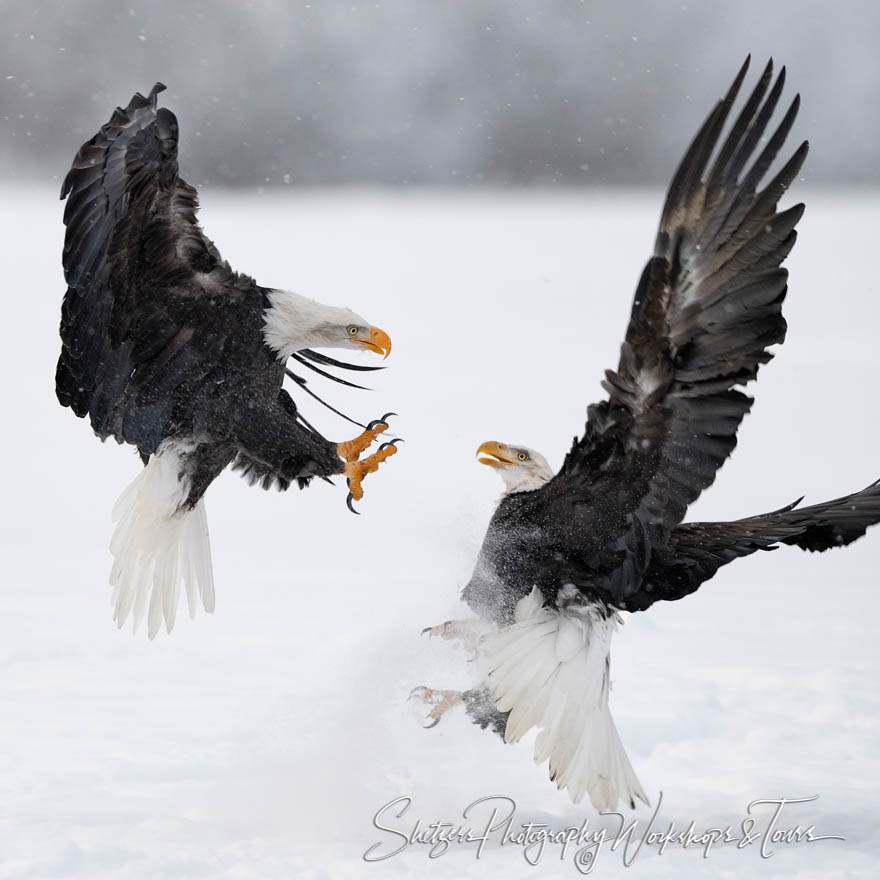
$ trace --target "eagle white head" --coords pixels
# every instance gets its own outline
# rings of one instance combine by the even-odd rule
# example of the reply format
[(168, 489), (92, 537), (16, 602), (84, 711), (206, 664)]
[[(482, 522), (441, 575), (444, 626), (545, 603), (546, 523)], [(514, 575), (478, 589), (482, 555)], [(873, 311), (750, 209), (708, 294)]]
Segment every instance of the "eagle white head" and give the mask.
[(271, 290), (268, 295), (270, 305), (264, 312), (265, 321), (263, 331), (265, 343), (277, 353), (279, 359), (284, 360), (295, 352), (309, 348), (336, 348), (374, 351), (387, 357), (391, 350), (391, 340), (386, 332), (369, 324), (364, 318), (347, 308), (328, 306), (293, 292), (284, 290)]
[(554, 472), (541, 454), (527, 447), (510, 445), (494, 441), (487, 441), (478, 448), (477, 453), (480, 462), (497, 470), (505, 484), (505, 494), (509, 494), (539, 489), (553, 478)]

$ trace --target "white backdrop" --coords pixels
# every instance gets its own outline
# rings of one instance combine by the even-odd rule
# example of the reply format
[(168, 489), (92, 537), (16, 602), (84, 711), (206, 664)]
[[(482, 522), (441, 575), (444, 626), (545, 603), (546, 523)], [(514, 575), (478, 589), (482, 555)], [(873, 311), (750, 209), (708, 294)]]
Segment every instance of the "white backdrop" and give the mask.
[[(400, 794), (414, 797), (410, 818), (457, 820), (471, 800), (498, 793), (517, 799), (519, 820), (575, 826), (594, 814), (587, 805), (573, 807), (531, 762), (530, 741), (511, 748), (457, 716), (423, 732), (410, 715), (404, 699), (413, 685), (465, 686), (472, 675), (460, 648), (419, 638), (420, 628), (463, 613), (458, 598), (501, 484), (473, 458), (479, 442), (496, 439), (532, 445), (557, 465), (599, 391), (602, 368), (614, 366), (635, 283), (652, 244), (661, 193), (401, 194), (373, 191), (281, 197), (204, 192), (203, 221), (227, 259), (265, 284), (289, 287), (328, 303), (349, 304), (391, 334), (395, 349), (370, 394), (331, 387), (327, 396), (365, 419), (395, 409), (402, 452), (368, 480), (360, 518), (344, 510), (344, 485), (269, 495), (226, 473), (206, 494), (217, 585), (217, 612), (191, 622), (182, 614), (170, 639), (114, 630), (107, 587), (111, 505), (140, 466), (132, 451), (96, 441), (87, 425), (57, 405), (52, 390), (60, 298), (61, 205), (43, 188), (6, 188), (0, 195), (5, 284), (0, 353), (3, 396), (0, 633), (0, 878), (181, 878), (429, 876), (577, 876), (574, 866), (547, 854), (540, 868), (528, 868), (516, 847), (490, 848), (478, 861), (468, 847), (431, 861), (421, 846), (375, 866), (361, 860), (370, 844), (390, 837), (370, 826), (375, 810)], [(644, 852), (627, 872), (618, 851), (601, 856), (603, 876), (869, 877), (876, 867), (878, 748), (878, 529), (851, 548), (814, 557), (789, 548), (734, 563), (691, 598), (628, 617), (612, 648), (613, 712), (632, 762), (653, 803), (664, 792), (659, 824), (737, 825), (753, 798), (821, 796), (791, 813), (791, 820), (846, 839), (784, 847), (769, 861), (748, 850)], [(754, 386), (758, 401), (740, 431), (740, 446), (690, 518), (734, 518), (778, 507), (803, 494), (813, 502), (858, 489), (878, 477), (877, 343), (876, 194), (796, 192), (809, 205), (792, 258), (788, 340)], [(348, 438), (351, 428), (305, 403), (304, 409), (332, 438)]]

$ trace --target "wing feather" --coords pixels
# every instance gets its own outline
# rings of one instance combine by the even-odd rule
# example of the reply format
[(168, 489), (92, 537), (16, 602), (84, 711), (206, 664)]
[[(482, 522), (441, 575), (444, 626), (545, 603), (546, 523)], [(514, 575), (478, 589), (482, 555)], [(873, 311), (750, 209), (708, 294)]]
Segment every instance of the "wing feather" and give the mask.
[[(125, 108), (117, 108), (99, 132), (80, 148), (62, 185), (61, 197), (67, 199), (64, 212), (66, 230), (62, 261), (68, 287), (62, 307), (62, 350), (56, 373), (56, 391), (59, 401), (80, 416), (88, 415), (97, 434), (149, 446), (135, 426), (129, 435), (122, 427), (139, 425), (133, 413), (126, 413), (133, 385), (155, 376), (157, 364), (167, 363), (177, 350), (175, 344), (183, 330), (181, 311), (162, 292), (188, 282), (196, 271), (209, 272), (221, 265), (220, 256), (196, 223), (197, 191), (179, 178), (177, 162), (178, 121), (168, 109), (157, 107), (157, 96), (165, 87), (158, 82), (146, 97), (136, 93)], [(147, 430), (151, 436), (162, 427), (154, 424)]]
[[(770, 61), (723, 141), (722, 133), (749, 66), (747, 59), (724, 98), (716, 104), (689, 147), (672, 180), (662, 212), (655, 248), (639, 283), (617, 371), (608, 371), (603, 384), (609, 399), (590, 408), (584, 436), (574, 444), (556, 478), (541, 491), (567, 505), (573, 495), (589, 499), (582, 516), (597, 519), (603, 485), (626, 486), (623, 508), (600, 516), (620, 524), (615, 545), (619, 558), (603, 584), (619, 602), (636, 590), (650, 563), (652, 549), (665, 546), (691, 503), (708, 487), (736, 444), (736, 431), (754, 401), (736, 388), (756, 378), (759, 366), (773, 358), (768, 348), (785, 340), (786, 326), (781, 309), (787, 290), (787, 271), (780, 266), (793, 247), (803, 204), (778, 212), (777, 204), (797, 175), (809, 149), (804, 142), (763, 189), (757, 189), (782, 148), (799, 109), (797, 96), (756, 158), (752, 157), (772, 119), (785, 79), (784, 68), (773, 84)], [(612, 496), (619, 509), (622, 494), (618, 487)]]
[(801, 499), (777, 511), (730, 522), (686, 523), (674, 528), (669, 544), (654, 556), (648, 571), (645, 584), (628, 602), (629, 610), (644, 610), (658, 600), (676, 600), (693, 592), (727, 563), (760, 550), (774, 550), (781, 544), (793, 545), (805, 550), (819, 552), (849, 544), (863, 536), (869, 527), (880, 522), (880, 484), (875, 483), (861, 491), (826, 502), (799, 508)]

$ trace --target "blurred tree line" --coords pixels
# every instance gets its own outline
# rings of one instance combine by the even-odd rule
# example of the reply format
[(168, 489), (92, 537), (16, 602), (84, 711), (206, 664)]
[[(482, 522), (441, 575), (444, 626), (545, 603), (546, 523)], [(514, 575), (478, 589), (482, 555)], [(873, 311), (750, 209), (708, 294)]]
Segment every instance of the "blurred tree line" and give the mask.
[(106, 121), (114, 107), (161, 79), (169, 87), (160, 100), (179, 115), (184, 176), (198, 184), (267, 186), (354, 183), (454, 185), (602, 185), (662, 183), (713, 102), (727, 86), (748, 51), (753, 53), (752, 83), (769, 55), (789, 66), (788, 100), (798, 89), (805, 100), (795, 135), (809, 136), (814, 147), (804, 175), (815, 182), (878, 182), (876, 147), (880, 133), (880, 64), (876, 47), (880, 31), (880, 4), (807, 0), (672, 3), (659, 0), (373, 0), (253, 0), (241, 3), (200, 0), (2, 0), (0, 139), (2, 179), (61, 178), (77, 146)]

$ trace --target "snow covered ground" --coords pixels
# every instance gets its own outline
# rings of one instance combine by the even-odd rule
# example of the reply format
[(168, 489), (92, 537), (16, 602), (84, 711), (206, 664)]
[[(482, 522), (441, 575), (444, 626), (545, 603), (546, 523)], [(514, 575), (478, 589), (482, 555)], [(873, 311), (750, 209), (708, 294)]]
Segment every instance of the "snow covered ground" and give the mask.
[[(421, 627), (463, 614), (458, 599), (501, 484), (473, 455), (480, 441), (494, 439), (531, 444), (558, 465), (590, 402), (600, 397), (601, 369), (615, 365), (633, 287), (653, 241), (660, 193), (414, 194), (381, 192), (247, 196), (208, 191), (203, 197), (205, 226), (229, 261), (262, 281), (355, 308), (391, 334), (395, 350), (370, 394), (332, 387), (326, 393), (364, 419), (393, 408), (405, 444), (396, 458), (368, 480), (360, 518), (345, 512), (343, 486), (269, 495), (226, 473), (207, 494), (217, 588), (217, 613), (179, 619), (172, 637), (116, 632), (109, 607), (109, 509), (140, 466), (130, 450), (102, 444), (54, 399), (62, 226), (54, 191), (21, 188), (1, 193), (0, 234), (5, 244), (2, 338), (4, 505), (0, 522), (0, 878), (273, 878), (579, 876), (573, 855), (549, 846), (538, 866), (528, 866), (521, 847), (493, 838), (478, 860), (473, 844), (431, 860), (424, 845), (371, 865), (362, 856), (374, 842), (390, 853), (401, 838), (372, 826), (373, 814), (396, 797), (411, 796), (409, 812), (386, 823), (408, 831), (415, 820), (462, 822), (463, 808), (480, 797), (504, 794), (517, 802), (516, 823), (616, 828), (585, 805), (573, 807), (531, 762), (531, 741), (512, 748), (451, 714), (431, 732), (417, 727), (404, 700), (413, 685), (465, 686), (473, 675), (460, 648), (419, 638)], [(843, 835), (847, 840), (771, 845), (777, 854), (762, 859), (758, 842), (743, 849), (645, 848), (626, 869), (622, 850), (601, 849), (594, 872), (600, 876), (874, 877), (880, 848), (877, 782), (880, 778), (878, 530), (850, 549), (813, 557), (789, 548), (739, 561), (690, 598), (628, 618), (614, 645), (612, 710), (636, 770), (654, 804), (664, 794), (654, 829), (739, 826), (752, 799), (820, 797), (785, 809), (778, 827), (815, 824), (815, 835)], [(790, 261), (789, 340), (762, 375), (735, 454), (691, 518), (731, 518), (775, 508), (803, 494), (816, 501), (862, 487), (879, 476), (877, 235), (880, 195), (807, 193), (801, 239)], [(303, 409), (331, 436), (346, 439), (352, 429), (306, 402)], [(759, 807), (755, 832), (767, 827), (771, 809)], [(638, 808), (641, 835), (654, 809)]]

